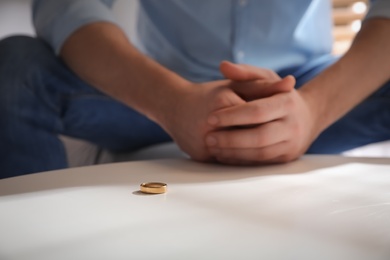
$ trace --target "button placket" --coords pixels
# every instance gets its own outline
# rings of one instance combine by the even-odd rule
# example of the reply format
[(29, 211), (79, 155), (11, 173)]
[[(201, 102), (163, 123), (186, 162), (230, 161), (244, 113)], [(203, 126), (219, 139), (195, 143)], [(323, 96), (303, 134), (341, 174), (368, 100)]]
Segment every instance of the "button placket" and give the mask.
[(239, 0), (239, 4), (241, 7), (245, 7), (247, 5), (248, 1), (249, 0)]
[(246, 54), (245, 51), (245, 45), (243, 41), (244, 35), (242, 34), (246, 31), (245, 28), (246, 18), (245, 16), (247, 15), (248, 9), (249, 0), (236, 0), (235, 14), (234, 29), (234, 40), (232, 52), (234, 62), (243, 63), (245, 59)]

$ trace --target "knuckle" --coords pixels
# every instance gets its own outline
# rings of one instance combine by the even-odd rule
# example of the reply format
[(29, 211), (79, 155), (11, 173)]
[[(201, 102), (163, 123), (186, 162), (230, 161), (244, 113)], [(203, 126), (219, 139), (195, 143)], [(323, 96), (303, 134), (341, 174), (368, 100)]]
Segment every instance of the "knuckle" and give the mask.
[(250, 145), (254, 145), (259, 148), (263, 147), (267, 144), (268, 138), (266, 135), (262, 134), (257, 134), (254, 139), (254, 140), (253, 144)]
[[(227, 134), (222, 134), (224, 135), (219, 135), (216, 137), (218, 146), (222, 148), (229, 148), (234, 147), (236, 142), (235, 142), (234, 138)], [(230, 152), (226, 150), (222, 152), (224, 155), (228, 155), (229, 153)]]
[(266, 150), (268, 149), (257, 149), (256, 152), (256, 160), (259, 162), (261, 162), (269, 159), (270, 155), (268, 151)]
[[(291, 137), (289, 138), (294, 138), (293, 140), (298, 140), (295, 138), (299, 137), (303, 136), (305, 132), (305, 126), (298, 123), (299, 122), (294, 121), (290, 123), (290, 133)], [(292, 118), (291, 120), (293, 120)]]
[(218, 159), (226, 161), (233, 160), (233, 157), (234, 159), (236, 155), (235, 154), (234, 150), (228, 149), (221, 149), (220, 153), (217, 156)]
[(296, 159), (296, 156), (293, 154), (286, 154), (281, 156), (280, 157), (280, 162), (283, 163), (287, 163), (292, 161)]
[(216, 97), (216, 101), (215, 101), (218, 108), (224, 108), (245, 103), (245, 102), (242, 101), (235, 93), (228, 89), (223, 89), (223, 91)]
[(272, 70), (268, 70), (270, 69), (266, 70), (268, 71), (268, 74), (269, 78), (273, 79), (277, 79), (277, 80), (281, 79), (279, 75)]
[(298, 151), (298, 145), (293, 142), (290, 142), (287, 144), (289, 148), (287, 152), (283, 154), (278, 157), (278, 161), (281, 163), (287, 163), (296, 160), (300, 155), (300, 153)]
[(256, 121), (263, 119), (265, 114), (264, 108), (258, 105), (254, 105), (249, 109), (251, 109), (251, 113), (250, 114), (252, 118), (250, 118)]
[[(301, 132), (302, 134), (302, 129), (299, 124), (298, 124), (294, 122), (290, 122), (289, 126), (290, 130), (290, 135), (291, 133), (292, 137), (300, 136)], [(289, 121), (291, 121), (290, 119)]]
[(284, 99), (283, 102), (285, 106), (285, 108), (289, 111), (295, 110), (296, 106), (296, 102), (295, 104), (293, 97), (292, 99), (292, 96), (287, 93), (284, 95)]
[(226, 95), (217, 95), (214, 100), (214, 103), (217, 109), (223, 108), (229, 105), (227, 104), (229, 103), (226, 97), (224, 96)]

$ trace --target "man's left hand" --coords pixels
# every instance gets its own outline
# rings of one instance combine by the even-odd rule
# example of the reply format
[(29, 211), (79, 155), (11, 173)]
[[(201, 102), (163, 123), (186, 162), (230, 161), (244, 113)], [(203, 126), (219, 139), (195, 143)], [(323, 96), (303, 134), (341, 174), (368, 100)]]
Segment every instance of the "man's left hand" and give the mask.
[[(269, 91), (268, 96), (264, 96), (264, 88), (261, 92), (251, 89), (240, 88), (241, 93), (249, 102), (213, 112), (208, 119), (209, 124), (220, 129), (209, 133), (205, 140), (210, 153), (221, 163), (242, 165), (277, 163), (281, 163), (295, 160), (305, 152), (320, 132), (316, 127), (316, 119), (307, 101), (304, 93), (294, 89), (295, 80), (291, 75), (283, 79), (279, 79), (275, 76), (272, 80), (267, 81)], [(265, 70), (246, 65), (235, 65), (231, 64), (221, 68), (222, 72), (227, 78), (237, 81), (253, 80), (259, 70), (258, 78), (260, 79)], [(272, 93), (272, 89), (278, 89), (278, 93)], [(280, 85), (287, 86), (284, 90)]]

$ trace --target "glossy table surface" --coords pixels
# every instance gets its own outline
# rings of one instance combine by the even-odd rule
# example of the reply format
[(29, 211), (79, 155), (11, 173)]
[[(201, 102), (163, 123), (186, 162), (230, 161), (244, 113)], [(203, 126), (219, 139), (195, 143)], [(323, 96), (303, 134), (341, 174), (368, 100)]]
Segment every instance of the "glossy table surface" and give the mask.
[[(91, 259), (355, 259), (390, 259), (390, 158), (350, 158), (334, 156), (306, 156), (299, 160), (288, 164), (262, 167), (236, 167), (202, 164), (183, 159), (175, 159), (111, 164), (48, 172), (0, 180), (0, 260)], [(158, 180), (168, 184), (168, 192), (160, 195), (146, 195), (139, 192), (139, 183)]]

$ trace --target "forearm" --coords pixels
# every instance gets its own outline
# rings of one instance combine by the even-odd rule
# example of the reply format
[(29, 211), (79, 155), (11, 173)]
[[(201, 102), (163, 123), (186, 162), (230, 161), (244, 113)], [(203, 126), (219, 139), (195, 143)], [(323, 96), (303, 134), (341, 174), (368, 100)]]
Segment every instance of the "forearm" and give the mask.
[(163, 121), (163, 116), (165, 104), (175, 104), (174, 99), (177, 93), (186, 87), (189, 83), (181, 77), (165, 68), (141, 53), (130, 43), (125, 35), (120, 28), (113, 24), (105, 22), (96, 22), (82, 27), (72, 34), (65, 42), (61, 50), (60, 55), (71, 69), (84, 80), (108, 95), (148, 116), (151, 119), (158, 122)]
[(390, 19), (383, 19), (375, 18), (365, 22), (348, 52), (337, 62), (322, 73), (317, 77), (302, 87), (300, 91), (309, 103), (309, 105), (313, 110), (319, 133), (337, 120), (366, 98), (390, 79)]

